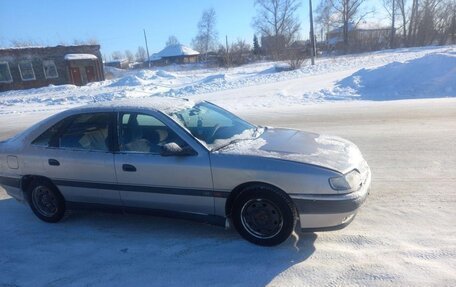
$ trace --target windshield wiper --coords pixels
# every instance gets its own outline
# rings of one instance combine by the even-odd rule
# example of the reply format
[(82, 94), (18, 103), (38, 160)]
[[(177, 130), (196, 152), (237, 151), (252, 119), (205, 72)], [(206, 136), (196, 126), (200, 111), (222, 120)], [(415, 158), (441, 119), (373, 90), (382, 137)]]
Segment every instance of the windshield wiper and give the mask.
[(247, 139), (235, 139), (231, 141), (226, 144), (220, 146), (212, 149), (211, 151), (217, 151), (233, 144), (240, 141), (245, 140)]
[(234, 139), (225, 144), (218, 147), (212, 149), (211, 151), (217, 151), (222, 149), (226, 147), (241, 141), (249, 140), (253, 140), (257, 138), (261, 135), (261, 133), (260, 131), (265, 128), (260, 126), (256, 126), (252, 134), (252, 138), (240, 138)]

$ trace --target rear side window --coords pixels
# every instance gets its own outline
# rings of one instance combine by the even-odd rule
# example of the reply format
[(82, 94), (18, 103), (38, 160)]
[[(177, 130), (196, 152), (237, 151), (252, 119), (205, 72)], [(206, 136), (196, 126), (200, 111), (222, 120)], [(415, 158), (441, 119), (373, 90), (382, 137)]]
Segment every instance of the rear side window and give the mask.
[(62, 148), (67, 148), (98, 151), (109, 151), (110, 141), (109, 130), (111, 119), (111, 113), (94, 113), (92, 114), (82, 114), (75, 117), (60, 136), (58, 140), (58, 146)]
[(50, 146), (52, 138), (55, 136), (64, 125), (64, 123), (69, 119), (67, 118), (63, 120), (62, 120), (48, 129), (34, 140), (32, 143), (34, 145), (47, 147)]

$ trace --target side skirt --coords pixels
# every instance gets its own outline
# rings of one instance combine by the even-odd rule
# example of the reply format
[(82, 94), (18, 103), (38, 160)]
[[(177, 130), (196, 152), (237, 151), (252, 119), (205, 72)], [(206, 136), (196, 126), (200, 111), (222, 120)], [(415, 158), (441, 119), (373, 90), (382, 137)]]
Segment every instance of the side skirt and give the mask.
[(66, 201), (66, 207), (71, 210), (87, 210), (108, 212), (115, 213), (137, 214), (150, 215), (161, 217), (180, 219), (189, 220), (197, 222), (206, 223), (210, 224), (225, 227), (226, 218), (221, 216), (202, 214), (191, 213), (175, 211), (156, 209), (143, 208), (133, 207), (126, 207), (111, 205), (100, 204), (92, 203), (72, 202)]

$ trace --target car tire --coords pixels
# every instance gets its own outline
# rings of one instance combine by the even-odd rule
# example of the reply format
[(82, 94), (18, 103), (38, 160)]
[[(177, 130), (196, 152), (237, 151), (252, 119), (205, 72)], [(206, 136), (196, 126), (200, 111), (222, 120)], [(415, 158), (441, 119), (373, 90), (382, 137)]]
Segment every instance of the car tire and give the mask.
[(34, 214), (40, 219), (46, 222), (50, 223), (54, 223), (58, 222), (65, 216), (66, 210), (65, 200), (55, 185), (50, 182), (50, 181), (42, 179), (37, 179), (32, 181), (27, 190), (27, 196), (29, 204)]
[(252, 243), (263, 246), (274, 246), (280, 244), (290, 237), (296, 224), (297, 218), (296, 210), (290, 198), (282, 191), (266, 186), (252, 186), (242, 191), (239, 196), (235, 199), (231, 215), (233, 224), (235, 228), (242, 237)]

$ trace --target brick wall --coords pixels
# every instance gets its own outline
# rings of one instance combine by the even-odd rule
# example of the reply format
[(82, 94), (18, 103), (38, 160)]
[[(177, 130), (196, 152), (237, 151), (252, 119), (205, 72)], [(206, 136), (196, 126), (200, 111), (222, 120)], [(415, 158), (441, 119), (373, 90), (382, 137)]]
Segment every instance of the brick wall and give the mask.
[[(69, 46), (17, 48), (5, 49), (0, 49), (0, 62), (8, 62), (13, 82), (9, 83), (0, 83), (0, 91), (3, 91), (17, 89), (26, 89), (46, 86), (51, 84), (56, 85), (68, 84), (71, 83), (68, 67), (68, 61), (65, 61), (64, 56), (67, 54), (91, 54), (97, 56), (98, 60), (97, 68), (99, 68), (100, 80), (104, 80), (104, 74), (100, 49), (100, 45), (80, 45), (76, 46)], [(22, 61), (31, 61), (35, 75), (36, 80), (22, 81), (18, 65)], [(46, 79), (44, 72), (43, 63), (44, 60), (53, 60), (56, 66), (58, 73), (58, 78), (52, 79)]]

